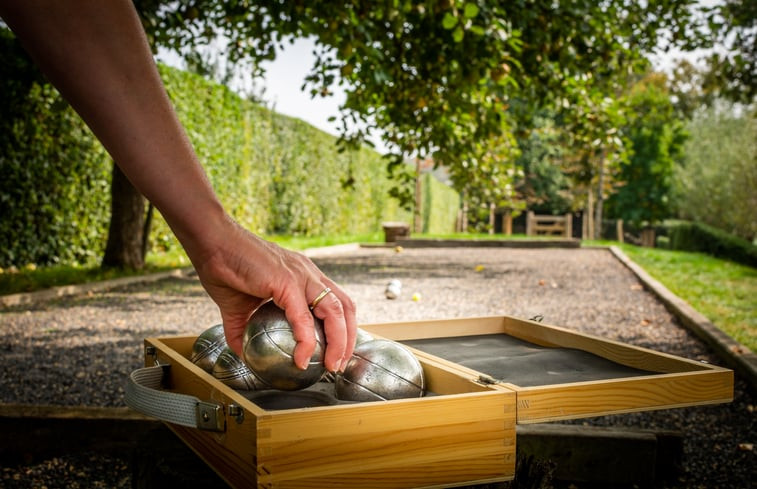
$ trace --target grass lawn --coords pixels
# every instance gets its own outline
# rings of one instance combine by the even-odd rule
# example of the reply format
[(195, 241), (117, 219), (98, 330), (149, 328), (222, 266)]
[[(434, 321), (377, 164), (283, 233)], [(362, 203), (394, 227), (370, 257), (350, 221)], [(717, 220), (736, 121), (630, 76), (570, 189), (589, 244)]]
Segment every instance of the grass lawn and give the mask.
[(757, 351), (757, 269), (725, 260), (719, 259), (700, 253), (685, 252), (651, 248), (643, 248), (625, 244), (620, 247), (625, 254), (675, 294), (690, 304), (697, 310), (730, 336), (753, 351)]
[[(630, 258), (677, 295), (689, 303), (732, 337), (752, 350), (757, 352), (757, 269), (708, 256), (703, 254), (644, 248), (625, 244), (620, 247)], [(100, 269), (96, 263), (85, 266), (26, 267), (12, 272), (5, 270), (0, 273), (0, 295), (32, 291), (57, 286), (102, 280), (144, 273), (150, 273), (189, 266), (189, 262), (182, 250), (169, 253), (149, 253), (145, 270), (135, 272)], [(347, 243), (359, 242), (363, 243), (384, 241), (382, 232), (365, 235), (328, 238), (323, 237), (307, 238), (303, 237), (277, 236), (267, 238), (286, 248), (296, 250)], [(438, 238), (501, 239), (503, 235), (475, 234), (455, 235), (413, 235), (420, 238)], [(618, 244), (611, 242), (587, 242), (586, 244)], [(516, 240), (526, 236), (514, 236)]]

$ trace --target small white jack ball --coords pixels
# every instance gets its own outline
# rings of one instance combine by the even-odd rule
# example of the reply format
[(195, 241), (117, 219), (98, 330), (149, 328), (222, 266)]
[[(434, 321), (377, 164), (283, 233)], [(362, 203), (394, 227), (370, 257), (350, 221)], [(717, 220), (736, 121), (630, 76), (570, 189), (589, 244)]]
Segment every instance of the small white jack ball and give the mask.
[(396, 299), (401, 294), (401, 290), (402, 286), (401, 281), (397, 279), (392, 279), (387, 285), (385, 291), (385, 295), (387, 299)]

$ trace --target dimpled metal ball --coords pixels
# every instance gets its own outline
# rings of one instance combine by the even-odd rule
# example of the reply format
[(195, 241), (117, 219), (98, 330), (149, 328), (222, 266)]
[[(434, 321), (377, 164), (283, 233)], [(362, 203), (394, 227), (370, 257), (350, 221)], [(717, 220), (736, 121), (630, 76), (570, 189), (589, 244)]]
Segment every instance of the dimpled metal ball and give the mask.
[[(356, 328), (356, 336), (355, 347), (363, 343), (374, 340), (373, 336), (364, 330), (360, 328)], [(326, 372), (321, 380), (322, 381), (331, 383), (335, 382), (335, 374), (330, 372)]]
[(420, 397), (424, 396), (425, 382), (422, 366), (415, 356), (406, 348), (397, 342), (381, 339), (376, 339), (357, 346), (343, 373), (336, 378), (335, 389), (337, 399), (351, 401), (374, 401)]
[(207, 372), (212, 372), (214, 364), (221, 353), (227, 346), (222, 323), (206, 329), (202, 334), (200, 334), (193, 345), (190, 360)]
[(364, 330), (360, 328), (357, 328), (356, 343), (355, 345), (356, 347), (366, 342), (374, 340), (374, 337), (370, 334)]
[(247, 366), (231, 349), (227, 347), (221, 353), (216, 361), (212, 370), (213, 376), (228, 386), (236, 390), (256, 390), (265, 388), (265, 384), (257, 378), (251, 370)]
[(290, 323), (286, 319), (284, 311), (270, 301), (257, 309), (248, 322), (243, 338), (243, 360), (256, 376), (270, 387), (281, 390), (299, 390), (315, 384), (325, 372), (324, 359), (326, 344), (322, 321), (314, 317), (315, 327), (316, 347), (306, 370), (301, 370), (294, 364), (293, 355), (296, 344)]

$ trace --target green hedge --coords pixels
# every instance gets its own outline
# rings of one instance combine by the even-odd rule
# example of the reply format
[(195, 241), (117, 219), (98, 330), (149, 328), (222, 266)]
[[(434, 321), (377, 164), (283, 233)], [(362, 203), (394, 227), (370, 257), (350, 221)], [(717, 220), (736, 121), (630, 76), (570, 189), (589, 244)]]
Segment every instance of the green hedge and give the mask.
[(7, 30), (0, 29), (0, 105), (3, 111), (0, 120), (0, 266), (84, 262), (102, 254), (110, 210), (109, 193), (111, 162), (107, 154), (76, 114), (44, 79)]
[[(386, 176), (386, 161), (376, 152), (366, 148), (356, 151), (337, 152), (336, 138), (300, 120), (274, 113), (249, 101), (241, 99), (231, 91), (195, 75), (161, 65), (160, 72), (176, 110), (215, 189), (227, 210), (244, 226), (260, 234), (285, 234), (310, 236), (371, 233), (381, 229), (381, 222), (389, 217), (404, 215), (387, 193), (392, 183)], [(166, 224), (159, 218), (151, 238), (161, 246), (169, 248), (177, 244)]]
[(425, 173), (422, 178), (422, 212), (423, 232), (431, 234), (448, 234), (455, 232), (455, 225), (460, 205), (459, 195), (450, 187), (443, 184), (430, 173)]
[[(385, 159), (367, 147), (357, 151), (337, 152), (336, 138), (299, 120), (274, 113), (196, 75), (160, 65), (159, 70), (178, 113), (218, 195), (229, 212), (244, 226), (261, 235), (282, 234), (307, 236), (361, 234), (380, 231), (382, 220), (411, 220), (411, 214), (399, 208), (398, 203), (387, 195), (392, 183), (387, 176)], [(0, 128), (0, 268), (12, 265), (91, 262), (102, 256), (110, 213), (110, 174), (112, 161), (85, 125), (52, 87), (47, 84), (7, 31), (0, 29), (0, 102), (4, 108)], [(454, 228), (457, 195), (434, 179), (424, 179), (426, 201), (423, 212), (425, 232), (440, 232)], [(159, 216), (154, 220), (151, 243), (158, 248), (169, 249), (178, 245), (166, 223)]]
[(727, 233), (723, 231), (701, 223), (689, 222), (678, 222), (669, 226), (667, 230), (667, 247), (674, 250), (701, 252), (757, 268), (757, 247), (743, 239)]

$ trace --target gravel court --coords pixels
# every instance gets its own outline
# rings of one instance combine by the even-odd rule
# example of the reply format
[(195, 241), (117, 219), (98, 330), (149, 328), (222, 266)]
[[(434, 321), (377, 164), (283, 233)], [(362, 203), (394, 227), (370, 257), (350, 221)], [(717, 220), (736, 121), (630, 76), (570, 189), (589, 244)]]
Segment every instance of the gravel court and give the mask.
[[(723, 364), (667, 311), (609, 251), (602, 249), (418, 248), (401, 250), (378, 247), (318, 255), (312, 259), (356, 300), (359, 323), (499, 315), (503, 314), (526, 318), (543, 316), (543, 322), (715, 364)], [(123, 406), (123, 384), (129, 372), (140, 366), (143, 337), (198, 333), (219, 321), (219, 313), (195, 278), (172, 278), (149, 284), (140, 284), (3, 311), (0, 315), (0, 402), (72, 405)], [(757, 488), (757, 456), (752, 445), (757, 437), (753, 397), (737, 377), (735, 400), (729, 404), (600, 417), (574, 421), (583, 424), (683, 431), (686, 454), (681, 479), (669, 487), (717, 488)], [(383, 289), (391, 278), (402, 281), (402, 293), (397, 300), (386, 300)], [(9, 483), (20, 473), (14, 468), (4, 468), (1, 481)], [(24, 487), (22, 476), (19, 483), (8, 487)]]

